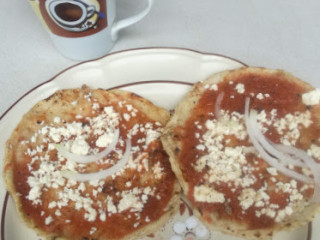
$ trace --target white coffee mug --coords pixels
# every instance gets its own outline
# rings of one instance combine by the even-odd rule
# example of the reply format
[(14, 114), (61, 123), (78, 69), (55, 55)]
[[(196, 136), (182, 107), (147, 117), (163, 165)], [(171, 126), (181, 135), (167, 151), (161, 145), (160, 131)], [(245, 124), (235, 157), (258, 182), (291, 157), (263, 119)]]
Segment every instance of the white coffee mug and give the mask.
[(78, 60), (89, 60), (98, 58), (108, 53), (114, 45), (118, 37), (118, 31), (141, 20), (149, 13), (155, 0), (147, 0), (147, 7), (141, 12), (131, 17), (115, 22), (116, 12), (116, 0), (29, 0), (40, 19), (46, 27), (55, 46), (63, 55), (71, 59)]

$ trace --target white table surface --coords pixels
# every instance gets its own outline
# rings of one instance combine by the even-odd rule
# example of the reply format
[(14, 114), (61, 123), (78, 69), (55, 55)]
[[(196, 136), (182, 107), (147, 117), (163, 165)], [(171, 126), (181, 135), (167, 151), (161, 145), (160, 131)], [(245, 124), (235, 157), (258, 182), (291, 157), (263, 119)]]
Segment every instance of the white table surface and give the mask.
[[(156, 0), (154, 7), (148, 16), (142, 21), (122, 31), (119, 40), (112, 51), (144, 47), (183, 47), (205, 52), (218, 53), (238, 59), (250, 65), (284, 69), (311, 83), (316, 87), (320, 87), (320, 1), (316, 0), (201, 0)], [(27, 0), (0, 0), (0, 20), (1, 24), (0, 39), (0, 115), (23, 94), (35, 86), (49, 79), (62, 70), (77, 63), (60, 55), (53, 46), (48, 34), (37, 18)], [(145, 4), (145, 0), (118, 0), (118, 19), (127, 16), (143, 8)]]

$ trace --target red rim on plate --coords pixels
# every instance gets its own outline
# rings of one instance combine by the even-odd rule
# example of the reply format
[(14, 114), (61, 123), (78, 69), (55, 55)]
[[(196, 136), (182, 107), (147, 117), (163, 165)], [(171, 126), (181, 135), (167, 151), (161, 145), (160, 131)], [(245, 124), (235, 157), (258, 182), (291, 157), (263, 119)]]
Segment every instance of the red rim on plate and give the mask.
[(0, 117), (0, 122), (4, 116), (19, 102), (25, 97), (29, 94), (34, 91), (38, 88), (52, 81), (60, 75), (65, 72), (77, 66), (90, 62), (94, 62), (98, 60), (122, 53), (137, 51), (148, 50), (177, 50), (191, 52), (196, 53), (200, 55), (216, 56), (228, 59), (239, 63), (244, 66), (248, 66), (248, 65), (238, 60), (231, 57), (225, 56), (221, 54), (203, 52), (191, 49), (185, 48), (162, 47), (161, 47), (151, 47), (147, 48), (139, 48), (124, 50), (119, 51), (111, 53), (97, 59), (81, 62), (73, 65), (63, 70), (48, 80), (37, 85), (28, 91), (24, 94), (11, 105)]

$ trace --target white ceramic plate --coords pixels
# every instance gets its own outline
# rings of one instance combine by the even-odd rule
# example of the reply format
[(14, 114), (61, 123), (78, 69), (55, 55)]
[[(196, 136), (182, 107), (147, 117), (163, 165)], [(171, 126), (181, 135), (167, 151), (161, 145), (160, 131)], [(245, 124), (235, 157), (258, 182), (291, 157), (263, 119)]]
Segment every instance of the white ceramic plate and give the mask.
[[(0, 119), (0, 159), (3, 159), (5, 142), (23, 115), (37, 102), (49, 96), (59, 89), (80, 87), (85, 84), (93, 88), (102, 88), (107, 89), (117, 87), (134, 92), (150, 100), (155, 104), (171, 110), (189, 89), (192, 83), (203, 80), (212, 74), (224, 70), (237, 68), (246, 65), (236, 60), (218, 55), (200, 53), (192, 50), (165, 48), (152, 48), (150, 49), (139, 49), (114, 53), (95, 61), (86, 62), (67, 69), (48, 81), (39, 85), (20, 98)], [(41, 239), (33, 231), (27, 228), (17, 215), (13, 201), (6, 193), (4, 184), (1, 179), (0, 184), (1, 232), (1, 240), (36, 240)], [(151, 239), (185, 239), (186, 233), (189, 237), (204, 226), (196, 219), (190, 215), (188, 210), (178, 214), (164, 228)], [(278, 234), (273, 239), (282, 240), (314, 240), (319, 239), (320, 233), (315, 227), (312, 231), (312, 224), (290, 233), (284, 232)], [(197, 239), (235, 240), (240, 238), (231, 237), (215, 232), (211, 232)], [(186, 226), (186, 219), (194, 224), (188, 229), (181, 229), (181, 226)], [(3, 161), (0, 161), (0, 168), (3, 168)], [(320, 217), (314, 224), (320, 224)], [(181, 230), (176, 230), (179, 224)]]

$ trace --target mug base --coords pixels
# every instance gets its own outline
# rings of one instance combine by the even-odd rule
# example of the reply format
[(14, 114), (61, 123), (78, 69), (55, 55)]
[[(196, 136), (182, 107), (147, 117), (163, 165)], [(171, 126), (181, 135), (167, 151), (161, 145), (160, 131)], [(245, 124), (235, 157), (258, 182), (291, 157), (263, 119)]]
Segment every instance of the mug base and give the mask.
[(59, 52), (64, 56), (72, 60), (81, 61), (91, 60), (99, 58), (109, 53), (113, 46), (114, 46), (115, 42), (111, 40), (111, 36), (109, 28), (106, 28), (95, 34), (77, 38), (69, 38), (56, 35), (50, 32), (49, 33), (54, 45)]

